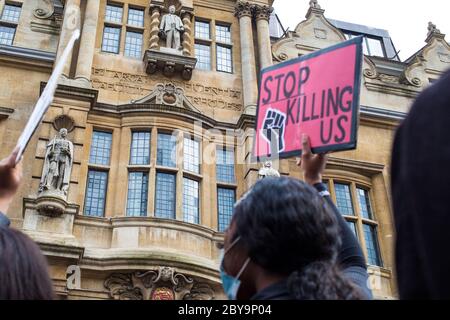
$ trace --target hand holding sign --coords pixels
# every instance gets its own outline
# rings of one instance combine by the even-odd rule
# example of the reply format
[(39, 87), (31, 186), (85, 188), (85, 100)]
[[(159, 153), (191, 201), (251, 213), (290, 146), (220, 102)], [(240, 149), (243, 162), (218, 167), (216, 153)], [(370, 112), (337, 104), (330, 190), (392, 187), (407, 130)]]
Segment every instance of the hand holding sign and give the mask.
[(325, 169), (326, 164), (328, 156), (322, 153), (320, 154), (314, 155), (311, 150), (310, 139), (308, 135), (304, 134), (302, 137), (302, 156), (296, 165), (300, 166), (300, 167), (304, 174), (304, 178), (305, 182), (311, 185), (317, 184), (322, 182), (322, 174)]

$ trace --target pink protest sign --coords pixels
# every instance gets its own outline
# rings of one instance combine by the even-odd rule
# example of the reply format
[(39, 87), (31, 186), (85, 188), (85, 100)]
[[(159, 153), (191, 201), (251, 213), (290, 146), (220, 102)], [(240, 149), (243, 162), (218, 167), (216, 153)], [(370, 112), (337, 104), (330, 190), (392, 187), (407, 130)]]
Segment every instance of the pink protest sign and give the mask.
[(358, 37), (331, 47), (262, 70), (256, 124), (256, 132), (253, 151), (253, 157), (259, 159), (277, 154), (282, 158), (301, 155), (301, 137), (304, 132), (310, 136), (313, 153), (353, 149), (357, 146), (357, 138), (360, 85), (363, 54), (362, 53), (362, 37)]

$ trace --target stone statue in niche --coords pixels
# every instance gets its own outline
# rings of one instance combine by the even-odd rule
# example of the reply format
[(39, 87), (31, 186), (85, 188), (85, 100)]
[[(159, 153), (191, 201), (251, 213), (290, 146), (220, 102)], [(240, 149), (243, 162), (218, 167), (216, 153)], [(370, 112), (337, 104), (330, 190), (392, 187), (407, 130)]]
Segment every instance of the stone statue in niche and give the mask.
[(44, 193), (48, 192), (53, 195), (67, 197), (68, 190), (70, 182), (70, 177), (73, 164), (73, 143), (67, 139), (68, 130), (66, 128), (62, 128), (57, 136), (47, 145), (43, 170), (42, 178), (40, 183), (39, 192)]
[(181, 45), (181, 37), (184, 32), (184, 28), (183, 23), (180, 17), (175, 14), (176, 10), (175, 6), (171, 5), (169, 8), (169, 13), (163, 16), (161, 21), (160, 28), (160, 36), (162, 39), (166, 39), (166, 47), (180, 51), (183, 49)]

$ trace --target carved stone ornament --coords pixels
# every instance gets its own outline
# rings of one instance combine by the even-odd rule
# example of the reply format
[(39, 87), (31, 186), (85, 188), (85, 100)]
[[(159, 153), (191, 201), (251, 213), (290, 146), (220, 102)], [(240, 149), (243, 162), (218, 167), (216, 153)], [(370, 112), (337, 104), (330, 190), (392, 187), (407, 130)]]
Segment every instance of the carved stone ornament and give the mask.
[(185, 108), (190, 110), (194, 110), (200, 112), (189, 100), (185, 95), (184, 91), (181, 87), (177, 87), (171, 83), (165, 84), (157, 84), (152, 92), (148, 95), (138, 100), (132, 100), (131, 103), (134, 104), (155, 104), (160, 105), (175, 106), (181, 108)]
[(440, 52), (439, 51), (438, 56), (441, 62), (445, 63), (450, 64), (450, 54), (448, 53), (444, 53)]
[(51, 17), (53, 15), (54, 11), (54, 7), (53, 0), (39, 0), (38, 3), (37, 7), (33, 12), (36, 17), (42, 19), (47, 19)]
[(377, 80), (389, 85), (397, 85), (401, 84), (409, 86), (414, 86), (418, 87), (421, 86), (421, 80), (417, 78), (413, 78), (407, 79), (405, 75), (406, 74), (396, 75), (381, 73), (378, 71), (377, 67), (370, 57), (364, 56), (365, 65), (368, 67), (364, 69), (363, 72), (364, 77), (374, 80)]
[(33, 12), (34, 16), (40, 19), (48, 19), (52, 17), (56, 19), (60, 18), (62, 16), (63, 8), (63, 3), (60, 2), (62, 1), (56, 0), (39, 0), (37, 6)]
[(44, 195), (46, 194), (41, 194), (35, 201), (36, 205), (36, 209), (40, 214), (45, 216), (56, 217), (68, 212), (68, 208), (72, 205), (69, 205), (67, 201), (59, 197)]
[(312, 8), (321, 9), (321, 7), (318, 2), (318, 0), (311, 0), (309, 3), (310, 7)]
[(58, 132), (62, 129), (64, 128), (67, 129), (68, 133), (72, 132), (73, 131), (75, 127), (75, 123), (73, 119), (69, 116), (65, 115), (60, 115), (55, 118), (53, 122), (53, 126)]
[(270, 17), (274, 9), (273, 7), (258, 5), (254, 5), (253, 8), (253, 10), (256, 21), (260, 20), (264, 20), (269, 21), (270, 19)]
[(118, 300), (211, 300), (215, 298), (214, 291), (207, 283), (198, 282), (192, 278), (177, 272), (171, 267), (161, 266), (157, 269), (143, 272), (125, 273), (117, 273), (113, 274), (105, 280), (104, 285), (113, 299)]
[(174, 76), (178, 74), (185, 80), (190, 80), (192, 77), (192, 73), (197, 63), (197, 59), (193, 57), (187, 56), (172, 52), (173, 49), (167, 48), (162, 48), (158, 49), (153, 49), (147, 50), (144, 56), (144, 61), (147, 74), (154, 74), (158, 71), (161, 71), (165, 76), (170, 77)]
[(441, 31), (438, 29), (436, 25), (431, 22), (429, 22), (428, 25), (428, 36), (429, 36), (435, 33), (437, 34), (441, 34)]
[(318, 28), (314, 28), (314, 34), (317, 39), (327, 39), (327, 31), (323, 29)]
[[(183, 40), (182, 45), (183, 51), (183, 55), (187, 56), (191, 56), (193, 54), (192, 45), (193, 33), (193, 29), (192, 22), (195, 15), (193, 10), (189, 9), (184, 9), (180, 12), (184, 27)], [(185, 76), (182, 77), (185, 78)]]
[(240, 1), (238, 1), (235, 7), (235, 16), (239, 18), (239, 19), (245, 16), (252, 17), (253, 13), (253, 5), (248, 2)]
[(428, 25), (428, 38), (425, 40), (426, 44), (423, 48), (406, 61), (407, 65), (400, 79), (402, 84), (410, 85), (415, 87), (420, 88), (427, 83), (429, 78), (433, 78), (437, 75), (438, 76), (444, 72), (448, 68), (448, 66), (440, 63), (445, 62), (444, 55), (450, 55), (450, 44), (446, 41), (445, 36), (436, 26), (436, 25), (430, 22)]

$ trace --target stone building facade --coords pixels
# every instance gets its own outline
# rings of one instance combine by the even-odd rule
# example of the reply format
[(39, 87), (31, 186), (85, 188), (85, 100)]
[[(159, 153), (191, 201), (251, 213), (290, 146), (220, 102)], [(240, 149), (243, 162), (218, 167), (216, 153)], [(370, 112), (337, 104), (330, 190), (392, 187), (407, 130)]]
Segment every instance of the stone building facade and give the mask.
[[(294, 30), (279, 38), (271, 37), (270, 28), (273, 1), (195, 0), (0, 0), (0, 158), (5, 157), (13, 148), (55, 64), (75, 28), (81, 28), (81, 37), (64, 69), (53, 103), (25, 153), (23, 185), (8, 214), (16, 227), (21, 229), (37, 241), (48, 259), (57, 295), (68, 299), (223, 299), (218, 269), (219, 251), (215, 245), (223, 240), (223, 232), (229, 221), (233, 204), (257, 179), (260, 165), (250, 161), (259, 72), (262, 68), (335, 44), (362, 32), (326, 18), (317, 1), (311, 1), (306, 17)], [(394, 235), (389, 187), (389, 161), (394, 129), (405, 116), (414, 98), (450, 66), (450, 46), (436, 27), (430, 23), (425, 46), (405, 62), (388, 54), (388, 39), (365, 33), (366, 52), (362, 82), (360, 125), (357, 150), (332, 154), (325, 175), (333, 198), (357, 235), (368, 259), (372, 287), (377, 298), (396, 298), (393, 252)], [(171, 31), (161, 33), (161, 23), (173, 5), (180, 20), (180, 48), (167, 48), (165, 39)], [(48, 174), (62, 163), (50, 158), (55, 149), (64, 150), (67, 184), (49, 183)], [(281, 174), (302, 178), (294, 158), (273, 163)], [(59, 135), (60, 129), (68, 129), (66, 139)]]

